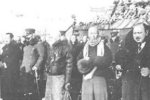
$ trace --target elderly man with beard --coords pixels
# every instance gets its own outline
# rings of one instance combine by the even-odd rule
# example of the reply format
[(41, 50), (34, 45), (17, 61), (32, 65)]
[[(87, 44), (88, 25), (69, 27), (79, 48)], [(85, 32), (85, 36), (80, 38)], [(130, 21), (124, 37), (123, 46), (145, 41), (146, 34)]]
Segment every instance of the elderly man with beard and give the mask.
[[(104, 41), (99, 35), (98, 29), (97, 26), (91, 26), (88, 31), (88, 35), (89, 39), (85, 45), (83, 51), (83, 59), (87, 60), (90, 59), (93, 68), (92, 69), (90, 65), (90, 72), (88, 73), (83, 74), (82, 91), (82, 100), (108, 100), (107, 88), (107, 84), (106, 79), (108, 77), (109, 71), (108, 67), (109, 67), (112, 61), (112, 57), (111, 52), (104, 42)], [(82, 66), (85, 67), (87, 66)], [(88, 70), (87, 67), (86, 69)]]
[(65, 36), (65, 32), (61, 30), (59, 40), (55, 41), (52, 46), (50, 53), (50, 63), (48, 68), (47, 69), (48, 74), (47, 76), (46, 91), (45, 96), (45, 100), (63, 100), (63, 93), (64, 89), (68, 90), (70, 83), (71, 74), (72, 70), (72, 58), (71, 49), (69, 44)]
[[(122, 60), (126, 61), (124, 64), (119, 63), (119, 64), (124, 66), (119, 66), (124, 70), (124, 74), (122, 78), (122, 100), (149, 100), (150, 96), (149, 97), (150, 91), (150, 77), (149, 79), (150, 71), (150, 43), (149, 30), (149, 26), (143, 23), (137, 23), (133, 28), (133, 32), (126, 37), (128, 41), (127, 40), (125, 44), (126, 52), (124, 52), (124, 56)], [(117, 58), (120, 59), (122, 58)], [(124, 61), (120, 61), (122, 62)]]

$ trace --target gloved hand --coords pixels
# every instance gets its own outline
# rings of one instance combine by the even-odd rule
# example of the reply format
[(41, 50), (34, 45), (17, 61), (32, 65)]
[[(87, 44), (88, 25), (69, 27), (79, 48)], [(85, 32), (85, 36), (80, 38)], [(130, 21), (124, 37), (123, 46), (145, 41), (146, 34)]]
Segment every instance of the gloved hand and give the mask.
[(84, 80), (92, 79), (94, 73), (97, 69), (97, 67), (94, 67), (92, 71), (86, 75), (84, 76), (83, 77)]
[(33, 65), (32, 70), (37, 71), (38, 69), (35, 65), (34, 67)]
[(148, 67), (144, 68), (142, 68), (141, 71), (141, 75), (144, 77), (148, 76), (150, 73), (150, 71)]
[(116, 65), (116, 69), (119, 70), (123, 69), (122, 68), (121, 65)]

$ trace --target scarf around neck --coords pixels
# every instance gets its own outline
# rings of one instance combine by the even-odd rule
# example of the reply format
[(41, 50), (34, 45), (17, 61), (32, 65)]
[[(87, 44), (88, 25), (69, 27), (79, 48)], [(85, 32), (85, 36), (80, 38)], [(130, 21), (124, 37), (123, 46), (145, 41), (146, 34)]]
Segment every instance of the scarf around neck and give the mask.
[(97, 44), (97, 56), (104, 56), (104, 42), (105, 41), (101, 40), (101, 38), (99, 38), (95, 40), (89, 40), (85, 45), (83, 51), (83, 56), (85, 59), (89, 58), (89, 53), (88, 55), (89, 51), (89, 46), (96, 46)]

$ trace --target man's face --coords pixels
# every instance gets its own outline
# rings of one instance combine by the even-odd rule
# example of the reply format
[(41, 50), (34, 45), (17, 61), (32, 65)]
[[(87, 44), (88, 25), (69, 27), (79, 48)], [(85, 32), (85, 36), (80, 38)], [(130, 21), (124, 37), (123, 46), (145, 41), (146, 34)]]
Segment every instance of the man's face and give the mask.
[(60, 37), (61, 42), (62, 41), (66, 39), (67, 38), (63, 35), (61, 36)]
[(117, 37), (118, 33), (113, 33), (112, 32), (111, 37)]
[(76, 36), (72, 35), (74, 36), (71, 36), (71, 42), (74, 43), (75, 43), (76, 39)]
[(34, 36), (33, 34), (32, 34), (30, 34), (26, 37), (30, 40), (35, 37)]
[(21, 38), (21, 43), (24, 43), (25, 39), (26, 38)]
[(149, 33), (145, 32), (144, 26), (141, 24), (142, 25), (138, 25), (133, 28), (133, 39), (138, 43), (139, 43), (143, 42), (145, 38), (148, 34)]
[(98, 36), (98, 31), (96, 27), (91, 27), (88, 32), (89, 39), (91, 40), (95, 40)]
[(87, 40), (87, 36), (83, 36), (83, 42), (85, 43)]
[(45, 36), (41, 36), (41, 41), (46, 41), (46, 37)]
[(7, 34), (5, 37), (5, 41), (7, 45), (8, 44), (10, 43), (12, 39), (11, 40), (10, 35)]

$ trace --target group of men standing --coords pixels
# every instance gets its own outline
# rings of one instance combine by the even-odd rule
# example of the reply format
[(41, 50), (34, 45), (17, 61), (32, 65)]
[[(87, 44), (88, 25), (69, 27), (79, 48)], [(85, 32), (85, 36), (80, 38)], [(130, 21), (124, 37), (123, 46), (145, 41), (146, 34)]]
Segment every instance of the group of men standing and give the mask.
[(43, 98), (46, 100), (62, 100), (64, 92), (64, 90), (69, 90), (71, 81), (71, 77), (73, 66), (73, 62), (72, 47), (68, 41), (65, 36), (65, 31), (61, 31), (60, 34), (59, 39), (54, 42), (52, 46), (51, 44), (51, 47), (47, 41), (41, 41), (41, 38), (35, 34), (35, 29), (26, 29), (26, 39), (27, 39), (24, 44), (18, 43), (12, 38), (14, 37), (12, 33), (6, 33), (6, 43), (4, 47), (2, 49), (2, 53), (0, 57), (1, 59), (1, 69), (3, 70), (2, 75), (2, 85), (1, 94), (2, 92), (1, 98), (3, 98), (3, 100), (40, 100)]
[[(43, 91), (39, 88), (40, 86), (40, 80), (36, 78), (38, 78), (39, 77), (35, 77), (36, 73), (42, 73), (42, 67), (44, 66), (43, 61), (45, 59), (44, 52), (44, 46), (37, 37), (34, 37), (33, 33), (36, 31), (33, 29), (27, 29), (26, 32), (30, 40), (27, 46), (24, 44), (20, 45), (13, 39), (14, 35), (11, 33), (6, 33), (6, 37), (5, 39), (6, 43), (2, 50), (3, 51), (0, 58), (1, 58), (1, 68), (2, 72), (1, 87), (1, 98), (3, 98), (3, 100), (40, 100), (41, 97), (42, 96), (37, 93)], [(39, 99), (38, 97), (39, 95)]]
[(51, 46), (45, 41), (41, 41), (40, 37), (35, 35), (35, 29), (26, 29), (28, 41), (23, 45), (18, 45), (18, 43), (13, 40), (13, 33), (6, 33), (6, 43), (2, 50), (3, 51), (0, 57), (1, 63), (0, 63), (2, 71), (1, 88), (1, 97), (5, 100), (40, 100), (43, 98), (46, 100), (63, 100), (64, 96), (64, 90), (68, 91), (73, 88), (73, 89), (77, 90), (74, 94), (70, 93), (73, 100), (77, 100), (80, 92), (81, 92), (81, 100), (109, 100), (108, 87), (108, 81), (112, 75), (112, 70), (109, 69), (112, 64), (114, 68), (122, 71), (121, 84), (122, 82), (121, 92), (121, 96), (122, 100), (149, 100), (150, 88), (150, 42), (149, 27), (143, 23), (139, 23), (134, 26), (132, 32), (127, 35), (122, 49), (118, 49), (112, 50), (113, 46), (117, 45), (112, 43), (116, 42), (119, 43), (119, 38), (114, 38), (112, 33), (112, 39), (108, 42), (104, 39), (102, 37), (98, 30), (97, 26), (91, 26), (88, 30), (88, 40), (82, 43), (78, 43), (76, 36), (75, 34), (69, 42), (65, 37), (65, 32), (61, 30), (59, 40), (55, 41)]
[[(111, 39), (105, 42), (102, 37), (102, 34), (100, 34), (96, 26), (93, 26), (89, 28), (88, 33), (88, 40), (84, 46), (82, 52), (82, 56), (81, 60), (78, 61), (78, 65), (79, 71), (83, 74), (82, 87), (82, 100), (149, 100), (150, 88), (150, 49), (150, 34), (150, 27), (149, 25), (142, 22), (143, 23), (138, 23), (134, 25), (132, 31), (128, 33), (124, 41), (119, 40), (118, 36), (114, 37), (112, 33), (111, 35), (112, 35)], [(112, 73), (111, 75), (112, 70), (109, 70), (110, 66), (121, 72), (122, 72), (121, 78), (119, 79), (121, 83), (121, 87), (116, 91), (120, 91), (120, 93), (114, 95), (121, 95), (120, 98), (109, 98), (109, 90), (108, 92), (109, 86), (109, 79), (111, 79), (113, 75)], [(123, 47), (120, 46), (123, 45)], [(115, 44), (117, 43), (118, 45)]]

